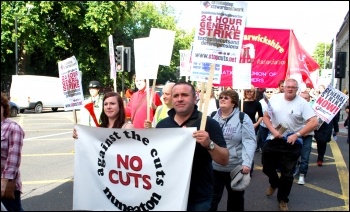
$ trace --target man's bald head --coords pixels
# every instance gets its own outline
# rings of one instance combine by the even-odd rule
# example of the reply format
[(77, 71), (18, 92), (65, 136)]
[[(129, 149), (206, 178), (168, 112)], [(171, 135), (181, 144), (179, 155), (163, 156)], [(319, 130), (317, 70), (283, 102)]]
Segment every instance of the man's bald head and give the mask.
[(163, 94), (165, 92), (167, 92), (171, 93), (172, 87), (176, 84), (173, 82), (169, 82), (165, 84), (162, 90)]
[(167, 82), (169, 83), (165, 84), (162, 90), (163, 94), (162, 93), (162, 97), (164, 104), (165, 104), (169, 107), (173, 107), (170, 105), (172, 104), (171, 93), (172, 89), (175, 84), (174, 82)]

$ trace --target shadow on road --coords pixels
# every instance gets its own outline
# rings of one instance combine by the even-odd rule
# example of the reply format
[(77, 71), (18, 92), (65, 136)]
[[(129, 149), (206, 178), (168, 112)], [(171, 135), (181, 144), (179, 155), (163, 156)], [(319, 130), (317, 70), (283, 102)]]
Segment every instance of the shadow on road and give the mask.
[(73, 205), (73, 182), (67, 182), (45, 193), (24, 199), (22, 199), (22, 206), (25, 212), (26, 211), (72, 211)]

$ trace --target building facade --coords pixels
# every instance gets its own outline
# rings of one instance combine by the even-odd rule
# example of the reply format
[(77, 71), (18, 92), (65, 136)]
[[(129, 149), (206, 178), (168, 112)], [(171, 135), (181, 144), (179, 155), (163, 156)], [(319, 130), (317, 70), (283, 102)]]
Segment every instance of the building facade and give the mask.
[[(348, 12), (345, 17), (343, 22), (336, 36), (336, 42), (335, 47), (336, 51), (335, 52), (335, 56), (333, 56), (333, 52), (334, 40), (332, 40), (332, 44), (330, 48), (327, 53), (327, 55), (331, 58), (335, 59), (339, 51), (340, 52), (345, 52), (345, 78), (337, 78), (337, 81), (336, 88), (342, 91), (349, 93), (349, 41), (349, 12)], [(336, 68), (337, 61), (335, 61), (334, 68)], [(334, 75), (332, 76), (335, 76), (335, 72)]]

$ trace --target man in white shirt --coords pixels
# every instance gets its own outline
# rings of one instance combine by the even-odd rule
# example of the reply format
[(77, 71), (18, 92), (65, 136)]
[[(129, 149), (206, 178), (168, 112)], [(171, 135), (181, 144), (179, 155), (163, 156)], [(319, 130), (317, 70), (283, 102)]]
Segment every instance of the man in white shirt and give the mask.
[[(276, 189), (278, 189), (277, 198), (279, 205), (280, 211), (288, 211), (288, 199), (293, 183), (293, 171), (301, 152), (303, 141), (301, 137), (308, 134), (315, 129), (318, 123), (314, 110), (310, 106), (308, 102), (297, 94), (298, 88), (298, 82), (294, 79), (290, 78), (285, 81), (284, 88), (284, 93), (275, 94), (270, 98), (268, 108), (264, 113), (263, 121), (270, 132), (268, 138), (263, 147), (262, 157), (263, 165), (263, 172), (268, 176), (270, 185), (266, 192), (267, 197), (273, 195)], [(279, 177), (276, 170), (280, 166), (281, 176)], [(281, 126), (285, 129), (283, 132), (277, 129)]]

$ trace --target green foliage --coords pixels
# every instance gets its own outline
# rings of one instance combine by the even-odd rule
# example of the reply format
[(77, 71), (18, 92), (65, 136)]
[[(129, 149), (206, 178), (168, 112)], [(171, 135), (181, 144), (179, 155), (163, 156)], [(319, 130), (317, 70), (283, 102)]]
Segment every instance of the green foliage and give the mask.
[[(89, 81), (98, 80), (108, 87), (113, 85), (113, 80), (109, 79), (110, 71), (108, 41), (108, 36), (113, 34), (114, 45), (122, 45), (133, 48), (133, 39), (149, 36), (150, 28), (162, 28), (176, 31), (176, 35), (171, 63), (169, 67), (160, 66), (158, 74), (157, 84), (164, 83), (169, 80), (176, 81), (176, 69), (179, 64), (179, 50), (189, 48), (195, 33), (187, 34), (182, 30), (177, 28), (173, 9), (164, 2), (157, 6), (150, 2), (130, 1), (46, 1), (29, 2), (34, 6), (28, 14), (25, 1), (1, 1), (1, 60), (2, 70), (1, 75), (2, 85), (11, 82), (11, 75), (15, 74), (15, 40), (18, 39), (19, 69), (19, 74), (29, 74), (51, 76), (58, 76), (58, 62), (74, 55), (78, 61), (80, 70), (83, 74), (83, 87), (86, 88)], [(132, 72), (118, 73), (117, 81), (118, 91), (122, 88), (122, 75), (124, 75), (125, 88), (130, 87), (132, 82), (132, 76), (134, 72), (134, 58), (132, 52)], [(15, 20), (17, 16), (18, 34), (15, 33)]]
[(318, 43), (313, 53), (313, 57), (320, 66), (320, 70), (326, 69), (330, 68), (331, 65), (329, 56), (326, 56), (327, 51), (330, 49), (331, 44), (322, 43)]

